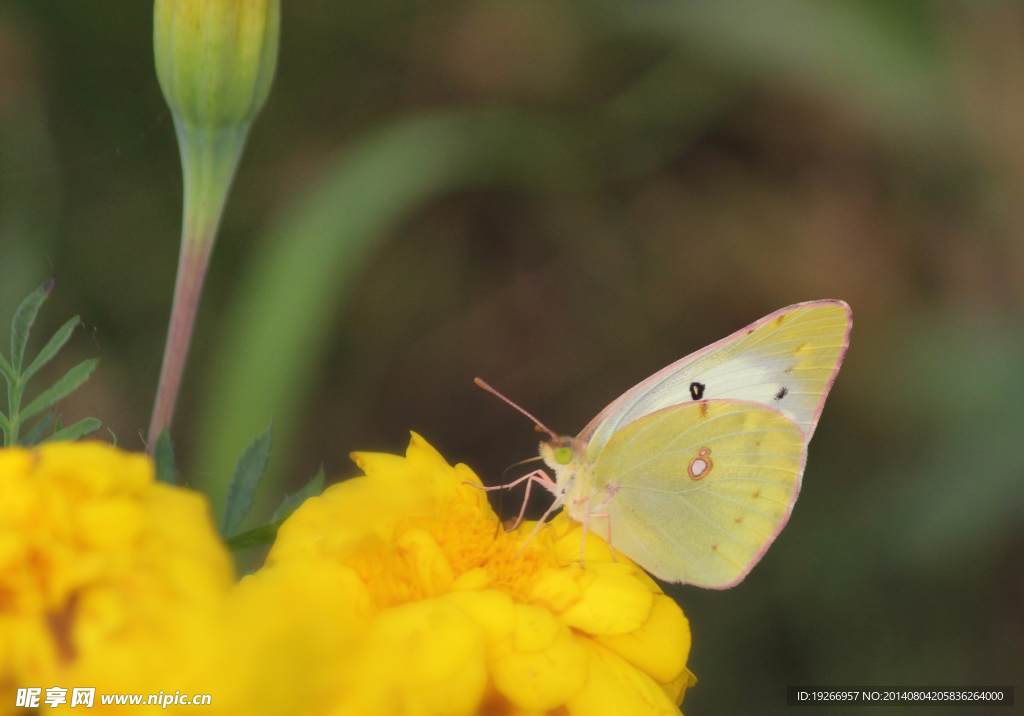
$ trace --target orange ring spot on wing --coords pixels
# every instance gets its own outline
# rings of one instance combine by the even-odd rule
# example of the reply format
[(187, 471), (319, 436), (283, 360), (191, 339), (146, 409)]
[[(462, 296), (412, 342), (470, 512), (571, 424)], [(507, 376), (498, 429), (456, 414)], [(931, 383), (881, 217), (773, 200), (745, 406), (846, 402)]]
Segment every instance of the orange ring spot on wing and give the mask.
[(699, 450), (697, 456), (690, 461), (688, 468), (688, 474), (692, 480), (700, 480), (707, 476), (713, 468), (713, 463), (710, 457), (710, 449), (705, 447)]

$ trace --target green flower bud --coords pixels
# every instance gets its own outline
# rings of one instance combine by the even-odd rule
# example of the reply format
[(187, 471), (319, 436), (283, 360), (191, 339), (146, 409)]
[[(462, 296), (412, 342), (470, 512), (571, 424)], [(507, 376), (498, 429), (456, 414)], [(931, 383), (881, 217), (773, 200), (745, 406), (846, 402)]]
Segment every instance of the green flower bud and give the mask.
[(275, 70), (278, 51), (280, 16), (280, 0), (156, 0), (154, 10), (154, 44), (157, 73), (165, 98), (178, 119), (188, 124), (210, 128), (251, 123), (267, 98)]
[(267, 98), (276, 66), (280, 20), (280, 0), (154, 0), (154, 51), (159, 82), (173, 115), (182, 161), (184, 190), (182, 240), (169, 332), (150, 430), (150, 446), (171, 425), (205, 275), (227, 197), (246, 142), (249, 128)]

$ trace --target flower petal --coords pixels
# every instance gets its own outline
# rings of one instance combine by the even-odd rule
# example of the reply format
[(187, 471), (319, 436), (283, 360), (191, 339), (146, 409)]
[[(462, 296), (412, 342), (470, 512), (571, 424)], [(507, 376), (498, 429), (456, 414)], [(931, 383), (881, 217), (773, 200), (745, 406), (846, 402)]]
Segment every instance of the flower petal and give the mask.
[(655, 595), (649, 619), (638, 629), (627, 634), (594, 636), (595, 641), (610, 649), (638, 668), (644, 671), (660, 684), (666, 684), (677, 678), (685, 669), (691, 642), (691, 635), (688, 621), (675, 601), (665, 595)]
[(587, 679), (587, 653), (568, 628), (557, 623), (549, 613), (537, 607), (516, 604), (517, 620), (512, 646), (530, 648), (529, 651), (514, 650), (490, 663), (495, 689), (518, 706), (531, 709), (548, 710), (562, 705), (582, 688)]
[(590, 673), (584, 688), (566, 703), (570, 716), (619, 716), (626, 714), (633, 716), (679, 716), (679, 711), (662, 688), (649, 677), (609, 650), (586, 638), (578, 638), (588, 652)]
[(623, 634), (637, 630), (649, 617), (654, 597), (644, 583), (636, 577), (636, 566), (624, 563), (595, 563), (588, 566), (579, 579), (584, 597), (561, 615), (564, 622), (574, 628), (589, 634)]

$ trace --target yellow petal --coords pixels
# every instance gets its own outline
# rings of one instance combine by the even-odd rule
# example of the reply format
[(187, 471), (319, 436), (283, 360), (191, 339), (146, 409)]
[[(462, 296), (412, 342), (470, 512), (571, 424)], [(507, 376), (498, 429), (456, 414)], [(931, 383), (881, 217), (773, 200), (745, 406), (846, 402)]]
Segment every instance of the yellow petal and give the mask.
[(515, 608), (516, 614), (516, 624), (513, 639), (513, 644), (516, 651), (523, 653), (538, 651), (549, 648), (564, 629), (551, 612), (541, 607), (517, 604)]
[(577, 637), (589, 655), (589, 677), (583, 689), (566, 703), (570, 716), (621, 716), (626, 713), (632, 716), (679, 716), (679, 710), (662, 688), (649, 677), (609, 650), (584, 637)]
[(453, 592), (445, 598), (455, 605), (481, 627), (489, 647), (510, 639), (516, 624), (517, 613), (512, 599), (503, 592), (495, 590)]
[(404, 558), (411, 566), (416, 577), (422, 594), (427, 597), (434, 597), (446, 593), (450, 590), (453, 580), (452, 570), (443, 552), (429, 533), (418, 529), (405, 529), (397, 538), (396, 545), (403, 553)]
[(662, 684), (662, 688), (671, 700), (678, 706), (682, 704), (686, 690), (697, 684), (697, 679), (688, 669), (684, 668), (682, 672), (674, 679), (670, 682)]
[(620, 563), (595, 563), (587, 567), (579, 581), (584, 597), (561, 615), (564, 622), (572, 627), (589, 634), (623, 634), (636, 630), (648, 619), (652, 606), (653, 596), (644, 583), (636, 577), (636, 568), (630, 564)]
[(490, 573), (485, 569), (481, 567), (476, 567), (464, 573), (454, 580), (451, 587), (451, 591), (476, 591), (485, 589), (492, 583), (493, 579)]
[(144, 527), (144, 516), (137, 500), (122, 498), (107, 498), (91, 500), (81, 505), (78, 511), (76, 520), (80, 539), (90, 547), (107, 548), (130, 545), (136, 536)]
[(537, 618), (541, 608), (517, 604), (517, 624), (514, 642), (531, 647), (550, 640), (546, 647), (528, 652), (513, 651), (491, 662), (491, 672), (496, 690), (514, 703), (523, 708), (545, 710), (555, 708), (563, 704), (582, 688), (587, 678), (587, 654), (566, 626), (558, 625), (551, 640), (550, 626), (543, 623), (543, 618)]
[(552, 568), (542, 569), (537, 575), (530, 592), (530, 601), (545, 605), (557, 614), (561, 614), (581, 600), (583, 596), (583, 591), (578, 581), (583, 571), (576, 564), (570, 567), (558, 569)]
[(483, 634), (480, 628), (457, 607), (443, 599), (433, 599), (408, 604), (381, 611), (371, 625), (364, 642), (364, 647), (357, 656), (358, 666), (352, 674), (351, 683), (332, 715), (353, 714), (406, 714), (418, 716), (469, 716), (475, 713), (486, 689), (487, 675)]
[(645, 672), (660, 684), (667, 684), (684, 673), (691, 642), (689, 622), (675, 601), (665, 595), (655, 595), (649, 619), (638, 629), (627, 634), (594, 636), (594, 640), (613, 651), (630, 663)]

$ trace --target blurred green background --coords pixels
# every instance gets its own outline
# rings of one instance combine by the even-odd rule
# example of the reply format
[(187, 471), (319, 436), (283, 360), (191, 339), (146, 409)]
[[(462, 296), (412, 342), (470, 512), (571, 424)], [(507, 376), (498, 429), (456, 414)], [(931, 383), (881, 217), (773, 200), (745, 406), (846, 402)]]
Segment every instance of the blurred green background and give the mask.
[[(1009, 1), (811, 0), (379, 0), (370, 3), (285, 0), (279, 73), (267, 107), (255, 125), (215, 251), (174, 433), (183, 475), (218, 499), (241, 448), (275, 418), (275, 452), (262, 517), (324, 464), (334, 480), (351, 474), (350, 450), (403, 451), (411, 428), (494, 484), (507, 465), (535, 454), (537, 436), (525, 420), (471, 384), (481, 375), (560, 432), (575, 433), (610, 400), (656, 370), (784, 305), (811, 299), (842, 298), (854, 308), (853, 342), (810, 451), (802, 495), (787, 529), (748, 579), (728, 592), (671, 587), (693, 623), (692, 669), (700, 680), (683, 704), (687, 714), (786, 713), (785, 685), (1024, 685), (1024, 4)], [(9, 316), (18, 300), (55, 272), (59, 285), (41, 317), (38, 337), (78, 312), (87, 325), (49, 372), (53, 378), (84, 357), (103, 356), (97, 376), (63, 405), (64, 423), (95, 415), (130, 449), (140, 449), (155, 391), (176, 266), (181, 205), (180, 172), (173, 130), (152, 69), (150, 3), (119, 0), (11, 0), (0, 7), (0, 313)], [(1009, 713), (948, 706), (871, 709), (873, 713)]]

